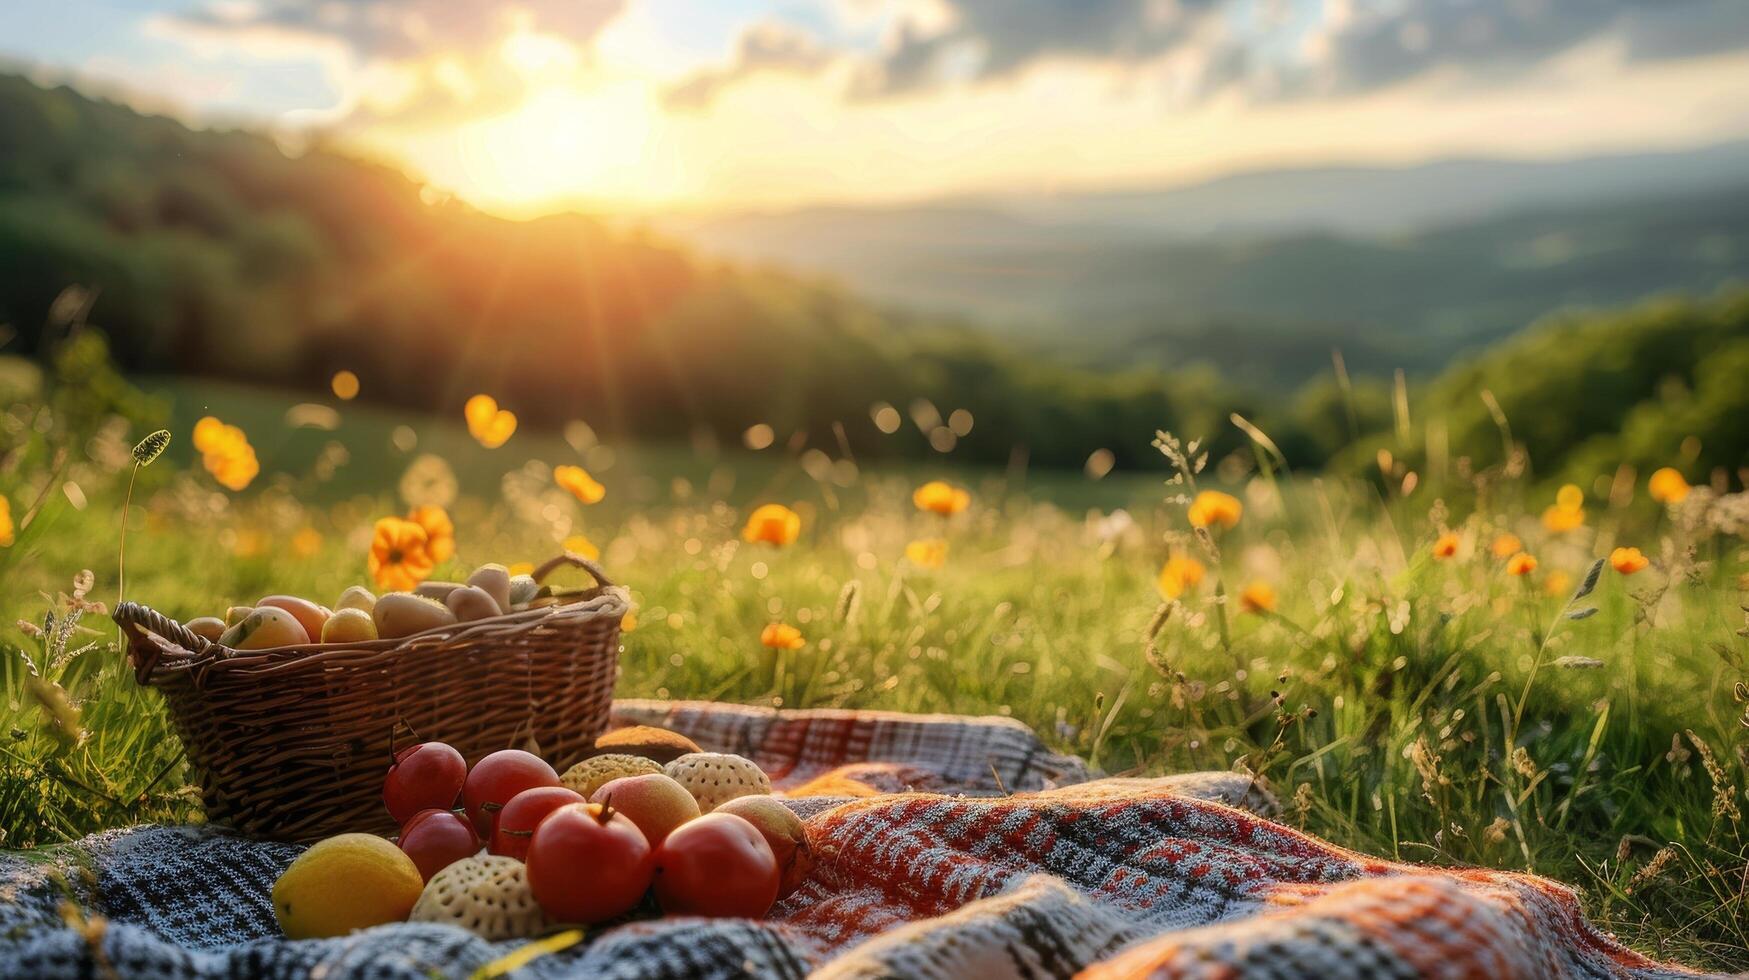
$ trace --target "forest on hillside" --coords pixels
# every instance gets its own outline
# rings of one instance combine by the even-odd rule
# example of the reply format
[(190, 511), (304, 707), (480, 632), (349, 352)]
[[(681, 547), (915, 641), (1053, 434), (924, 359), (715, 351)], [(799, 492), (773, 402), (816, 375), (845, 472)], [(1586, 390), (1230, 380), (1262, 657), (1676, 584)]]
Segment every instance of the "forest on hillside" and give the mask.
[(1154, 457), (1149, 438), (1157, 428), (1214, 435), (1217, 454), (1243, 447), (1244, 435), (1227, 421), (1235, 412), (1258, 424), (1294, 467), (1370, 466), (1369, 441), (1386, 432), (1409, 453), (1498, 454), (1496, 422), (1478, 395), (1484, 378), (1541, 473), (1612, 470), (1619, 461), (1664, 461), (1691, 435), (1701, 466), (1749, 464), (1741, 376), (1749, 364), (1749, 298), (1737, 293), (1652, 303), (1618, 313), (1556, 318), (1516, 333), (1474, 359), (1411, 380), (1401, 407), (1386, 376), (1337, 374), (1328, 349), (1342, 346), (1339, 333), (1298, 355), (1319, 363), (1298, 391), (1221, 375), (1205, 367), (1087, 369), (958, 322), (886, 308), (817, 281), (716, 261), (649, 233), (615, 231), (579, 214), (509, 222), (430, 193), (398, 172), (320, 146), (292, 157), (259, 133), (205, 131), (15, 77), (0, 77), (0, 318), (8, 328), (5, 354), (50, 355), (69, 321), (65, 290), (81, 287), (77, 318), (103, 332), (127, 372), (222, 376), (319, 390), (343, 367), (362, 377), (366, 399), (448, 413), (483, 389), (535, 426), (583, 418), (605, 435), (669, 440), (704, 430), (730, 441), (755, 422), (865, 455), (931, 452), (924, 425), (881, 439), (868, 420), (871, 405), (927, 403), (971, 411), (977, 425), (954, 444), (960, 458), (1001, 464), (1021, 450), (1036, 465), (1079, 467), (1094, 448), (1109, 448), (1122, 466)]

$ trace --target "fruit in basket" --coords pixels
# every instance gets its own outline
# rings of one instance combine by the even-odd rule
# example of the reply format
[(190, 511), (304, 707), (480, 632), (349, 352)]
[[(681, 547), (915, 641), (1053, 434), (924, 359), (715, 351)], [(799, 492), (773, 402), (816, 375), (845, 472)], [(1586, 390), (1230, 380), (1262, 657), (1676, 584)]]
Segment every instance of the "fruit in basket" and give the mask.
[(526, 859), (528, 880), (533, 894), (547, 914), (556, 920), (589, 924), (620, 916), (637, 905), (651, 885), (654, 852), (634, 822), (615, 810), (595, 804), (574, 803), (553, 811), (537, 826), (531, 838)]
[(275, 607), (258, 607), (240, 621), (227, 629), (218, 642), (227, 647), (239, 650), (255, 650), (310, 643), (310, 637), (304, 628), (292, 614), (283, 609)]
[(372, 615), (379, 637), (386, 639), (405, 637), (431, 628), (454, 624), (456, 620), (455, 614), (440, 602), (405, 592), (391, 592), (380, 597), (373, 608)]
[(595, 790), (589, 802), (611, 806), (636, 824), (653, 847), (658, 847), (674, 829), (701, 815), (697, 802), (687, 790), (662, 772), (615, 778)]
[(497, 815), (508, 802), (521, 792), (537, 787), (561, 785), (558, 775), (551, 766), (539, 757), (523, 750), (507, 749), (491, 753), (478, 761), (467, 775), (463, 788), (463, 796), (468, 816), (482, 837), (489, 839)]
[(412, 859), (387, 839), (368, 834), (346, 833), (318, 842), (293, 861), (273, 886), (271, 898), (275, 914), (283, 933), (290, 939), (337, 937), (363, 928), (405, 920), (422, 893), (424, 882)]
[(513, 859), (481, 854), (455, 862), (442, 870), (429, 881), (409, 917), (410, 921), (452, 924), (489, 941), (537, 937), (550, 929), (551, 924), (530, 891), (524, 863)]
[(524, 860), (533, 830), (548, 814), (564, 805), (587, 802), (584, 797), (562, 786), (542, 786), (529, 789), (515, 795), (498, 814), (488, 848), (492, 854)]
[(480, 841), (470, 823), (450, 810), (433, 808), (419, 811), (403, 825), (397, 844), (414, 862), (424, 880), (429, 883), (437, 873), (452, 863), (474, 856), (480, 849)]
[(504, 565), (492, 563), (482, 566), (472, 573), (466, 581), (466, 585), (482, 590), (492, 597), (501, 611), (508, 611), (511, 605), (510, 590), (510, 575)]
[(234, 626), (241, 622), (254, 611), (254, 606), (230, 606), (227, 610), (223, 620), (227, 628)]
[(665, 772), (692, 793), (704, 813), (710, 813), (720, 804), (741, 796), (770, 794), (771, 788), (769, 778), (754, 762), (741, 756), (724, 753), (709, 753), (699, 752), (681, 756), (666, 764)]
[(379, 638), (375, 623), (370, 613), (358, 608), (341, 608), (329, 617), (324, 625), (320, 639), (321, 643), (344, 643), (372, 641)]
[(473, 586), (464, 586), (450, 592), (444, 603), (458, 621), (467, 622), (495, 617), (502, 614), (502, 609), (494, 598), (481, 588)]
[(669, 730), (652, 726), (636, 725), (605, 732), (594, 741), (595, 754), (625, 754), (643, 756), (659, 763), (665, 764), (685, 754), (702, 752), (701, 747), (685, 736)]
[(508, 589), (509, 608), (514, 609), (524, 607), (536, 597), (541, 589), (539, 584), (531, 575), (517, 575), (510, 578)]
[(414, 744), (398, 751), (384, 781), (383, 801), (392, 819), (403, 825), (422, 810), (433, 809), (450, 810), (462, 793), (469, 776), (465, 760), (457, 750), (445, 743), (432, 741)]
[(375, 594), (365, 587), (356, 585), (349, 587), (341, 593), (334, 607), (336, 612), (343, 609), (357, 609), (369, 614), (373, 609), (377, 600)]
[(741, 817), (758, 829), (772, 850), (780, 872), (779, 899), (798, 889), (812, 871), (815, 863), (801, 820), (791, 809), (773, 796), (744, 796), (728, 801), (712, 812), (730, 814)]
[(587, 798), (592, 797), (596, 790), (610, 781), (626, 776), (662, 772), (662, 766), (642, 757), (620, 754), (592, 756), (568, 768), (561, 778), (563, 784)]
[(414, 586), (413, 594), (441, 603), (446, 599), (450, 592), (462, 587), (462, 583), (446, 581), (426, 581)]
[(271, 607), (283, 609), (290, 613), (304, 629), (309, 638), (319, 638), (322, 634), (324, 625), (331, 612), (315, 603), (298, 597), (286, 595), (272, 595), (263, 598), (256, 604), (256, 608)]
[(664, 912), (673, 914), (754, 918), (764, 916), (777, 897), (781, 877), (776, 859), (761, 832), (745, 819), (731, 814), (710, 813), (686, 824), (672, 832), (655, 854), (653, 880), (656, 897)]
[(227, 627), (225, 622), (217, 617), (206, 616), (192, 619), (183, 625), (196, 635), (213, 642), (218, 641)]

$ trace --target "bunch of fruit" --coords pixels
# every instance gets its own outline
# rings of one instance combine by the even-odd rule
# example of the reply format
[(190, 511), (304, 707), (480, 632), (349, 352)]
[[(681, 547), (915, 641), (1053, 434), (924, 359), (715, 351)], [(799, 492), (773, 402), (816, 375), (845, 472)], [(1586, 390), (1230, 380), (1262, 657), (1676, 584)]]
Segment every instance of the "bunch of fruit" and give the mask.
[(186, 627), (196, 634), (235, 650), (255, 650), (312, 643), (349, 643), (405, 637), (434, 627), (483, 619), (558, 601), (562, 597), (525, 575), (512, 576), (502, 564), (484, 564), (462, 583), (427, 581), (410, 592), (392, 592), (379, 597), (360, 585), (347, 588), (331, 608), (297, 596), (267, 595), (253, 606), (232, 606), (223, 618), (207, 616), (191, 620)]
[(290, 938), (325, 937), (398, 920), (449, 922), (493, 941), (538, 935), (562, 923), (592, 924), (625, 916), (641, 906), (680, 915), (760, 917), (780, 898), (798, 889), (814, 865), (799, 817), (770, 794), (770, 781), (754, 762), (738, 755), (704, 752), (683, 735), (639, 725), (598, 738), (594, 754), (560, 773), (538, 756), (514, 748), (491, 753), (469, 768), (460, 753), (442, 742), (424, 742), (399, 751), (384, 781), (383, 802), (401, 829), (396, 843), (367, 834), (345, 834), (319, 842), (294, 861), (274, 886), (273, 903), (283, 931)]

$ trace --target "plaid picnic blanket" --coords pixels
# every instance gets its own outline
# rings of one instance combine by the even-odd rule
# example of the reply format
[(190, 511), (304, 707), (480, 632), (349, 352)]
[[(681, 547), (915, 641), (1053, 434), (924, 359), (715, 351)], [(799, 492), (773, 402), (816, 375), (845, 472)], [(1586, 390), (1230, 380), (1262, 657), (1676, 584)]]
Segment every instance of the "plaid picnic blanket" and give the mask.
[[(1693, 975), (1638, 956), (1587, 923), (1571, 891), (1535, 876), (1479, 870), (1441, 870), (1375, 859), (1328, 844), (1265, 819), (1275, 801), (1242, 775), (1210, 772), (1150, 779), (1091, 779), (1079, 760), (1049, 752), (1029, 729), (1009, 719), (839, 711), (776, 711), (718, 704), (621, 701), (615, 722), (657, 724), (686, 733), (708, 750), (741, 752), (761, 763), (803, 818), (820, 865), (807, 883), (760, 921), (676, 918), (636, 921), (603, 931), (585, 944), (534, 959), (517, 977), (1058, 977), (1660, 977)], [(210, 828), (149, 826), (94, 835), (64, 849), (0, 854), (0, 977), (461, 977), (513, 950), (446, 926), (402, 923), (339, 939), (293, 942), (279, 938), (267, 894), (298, 847), (238, 838)]]

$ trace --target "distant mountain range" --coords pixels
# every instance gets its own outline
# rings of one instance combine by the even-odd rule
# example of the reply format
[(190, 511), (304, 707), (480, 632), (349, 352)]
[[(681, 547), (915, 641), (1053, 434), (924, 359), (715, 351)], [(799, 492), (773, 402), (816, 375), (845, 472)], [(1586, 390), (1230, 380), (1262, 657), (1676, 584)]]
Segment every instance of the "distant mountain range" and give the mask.
[(1553, 162), (1454, 160), (1396, 169), (1351, 167), (1245, 173), (1180, 188), (954, 200), (900, 207), (823, 207), (666, 220), (660, 227), (713, 253), (823, 275), (885, 302), (972, 316), (1000, 329), (1073, 350), (1093, 364), (1206, 360), (1224, 369), (1259, 370), (1272, 380), (1297, 381), (1327, 365), (1329, 348), (1342, 347), (1357, 370), (1432, 370), (1559, 307), (1615, 305), (1664, 291), (1705, 292), (1749, 275), (1749, 141), (1681, 152), (1593, 157)]

